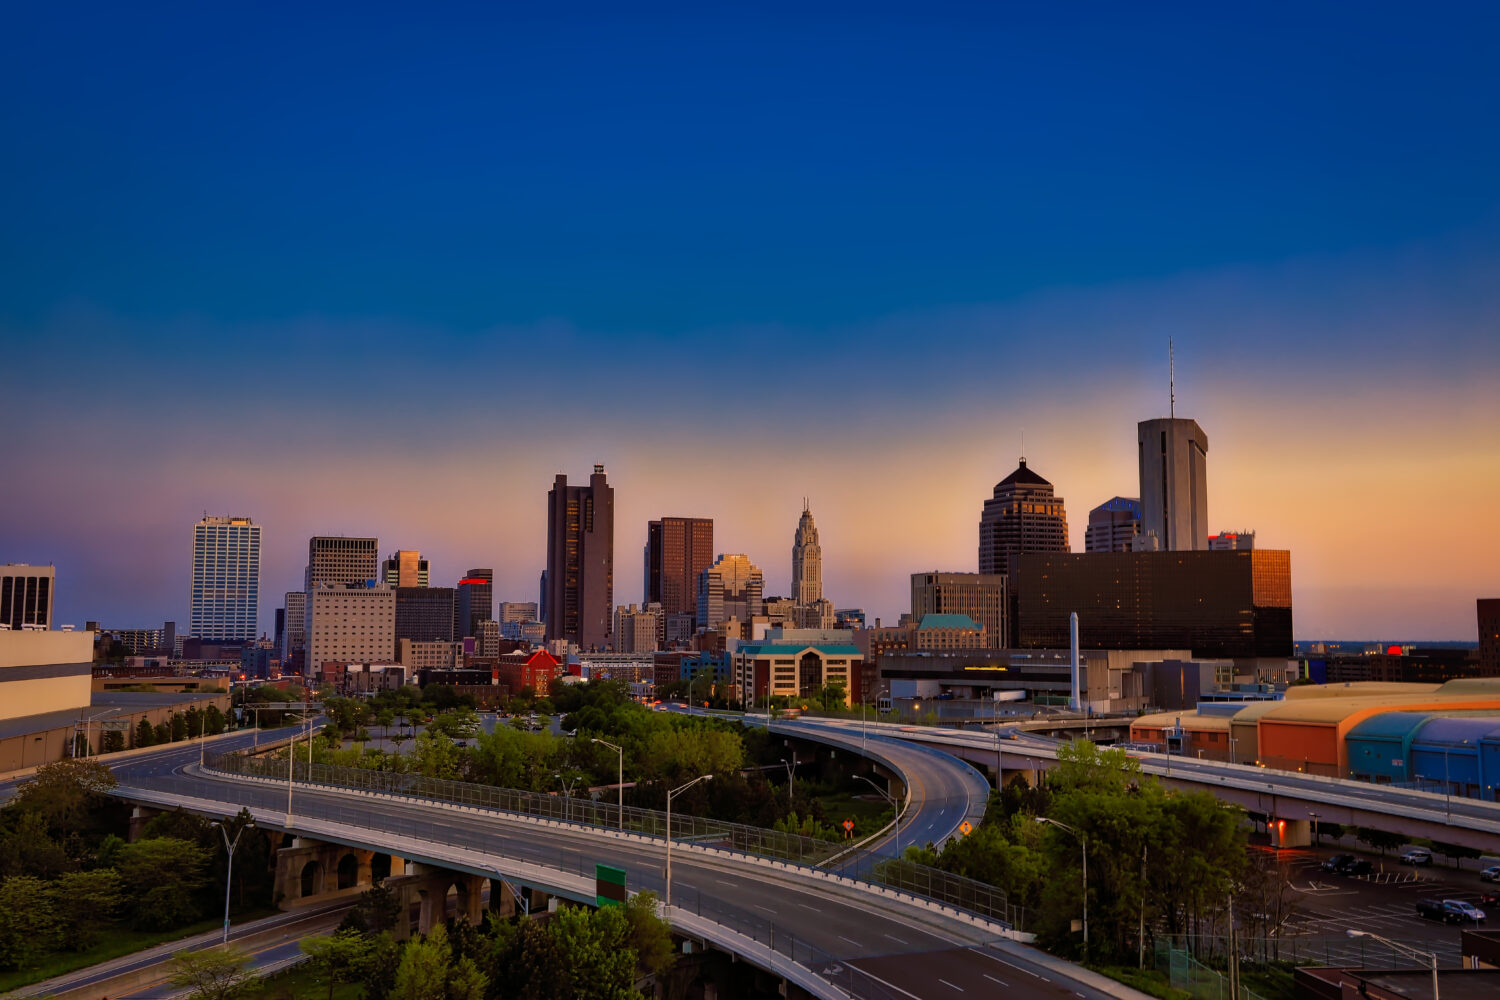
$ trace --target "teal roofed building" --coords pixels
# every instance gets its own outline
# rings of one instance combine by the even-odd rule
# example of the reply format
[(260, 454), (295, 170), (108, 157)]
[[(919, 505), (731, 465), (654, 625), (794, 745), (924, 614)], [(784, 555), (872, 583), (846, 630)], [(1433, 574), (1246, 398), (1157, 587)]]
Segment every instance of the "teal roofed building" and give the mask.
[(1421, 727), (1433, 718), (1432, 713), (1392, 711), (1375, 715), (1354, 726), (1346, 738), (1349, 777), (1382, 784), (1403, 784), (1411, 780), (1409, 773), (1411, 745)]
[(792, 640), (741, 643), (733, 654), (736, 694), (748, 711), (766, 703), (768, 698), (810, 699), (820, 691), (835, 685), (842, 687), (846, 706), (864, 696), (867, 678), (863, 654), (856, 645), (839, 642), (813, 642)]
[(911, 647), (918, 650), (948, 650), (984, 648), (987, 644), (988, 636), (986, 627), (968, 615), (952, 613), (929, 613), (922, 616), (912, 636)]
[(970, 616), (958, 614), (930, 614), (922, 616), (919, 626), (919, 630), (928, 630), (945, 628), (952, 629), (962, 628), (963, 629), (976, 630), (981, 627)]

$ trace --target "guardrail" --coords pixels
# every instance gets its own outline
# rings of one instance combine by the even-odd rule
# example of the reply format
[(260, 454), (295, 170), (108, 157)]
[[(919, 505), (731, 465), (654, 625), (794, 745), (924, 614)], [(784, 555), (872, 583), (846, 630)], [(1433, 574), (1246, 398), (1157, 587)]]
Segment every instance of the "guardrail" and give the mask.
[[(396, 795), (533, 816), (603, 829), (665, 838), (666, 814), (658, 811), (589, 800), (430, 777), (417, 774), (374, 770), (296, 761), (291, 778), (302, 783)], [(725, 848), (731, 851), (812, 865), (831, 857), (842, 848), (842, 844), (764, 828), (698, 817), (680, 812), (672, 816), (672, 840)], [(231, 774), (287, 780), (287, 762), (223, 753), (207, 756), (206, 766)]]
[[(386, 795), (394, 795), (471, 808), (479, 808), (655, 838), (665, 838), (665, 813), (626, 806), (622, 829), (619, 806), (410, 774), (300, 762), (295, 763), (293, 778), (300, 784)], [(840, 868), (840, 875), (854, 882), (863, 882), (1018, 930), (1024, 914), (1021, 908), (1010, 906), (1006, 894), (992, 886), (911, 861), (868, 857)], [(812, 869), (841, 845), (776, 831), (678, 814), (673, 816), (673, 840)], [(223, 773), (280, 782), (287, 779), (287, 763), (226, 753), (208, 756), (205, 766)]]

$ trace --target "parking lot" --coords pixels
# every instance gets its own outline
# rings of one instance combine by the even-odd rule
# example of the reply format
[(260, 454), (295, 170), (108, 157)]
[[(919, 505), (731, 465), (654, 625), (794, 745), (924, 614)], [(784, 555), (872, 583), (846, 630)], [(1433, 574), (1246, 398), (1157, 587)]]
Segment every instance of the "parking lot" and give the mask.
[[(1377, 941), (1348, 937), (1350, 929), (1376, 934), (1437, 955), (1441, 967), (1459, 966), (1461, 926), (1422, 918), (1414, 906), (1419, 898), (1458, 899), (1479, 905), (1500, 921), (1500, 906), (1480, 903), (1480, 894), (1500, 891), (1500, 886), (1481, 881), (1475, 869), (1454, 869), (1440, 858), (1433, 866), (1413, 867), (1398, 863), (1399, 851), (1384, 858), (1341, 848), (1279, 850), (1277, 858), (1292, 887), (1294, 914), (1279, 933), (1283, 953), (1294, 949), (1299, 956), (1326, 964), (1372, 967), (1413, 966), (1412, 959), (1392, 958), (1391, 950)], [(1339, 852), (1370, 858), (1375, 870), (1367, 875), (1348, 877), (1323, 872), (1321, 862)]]

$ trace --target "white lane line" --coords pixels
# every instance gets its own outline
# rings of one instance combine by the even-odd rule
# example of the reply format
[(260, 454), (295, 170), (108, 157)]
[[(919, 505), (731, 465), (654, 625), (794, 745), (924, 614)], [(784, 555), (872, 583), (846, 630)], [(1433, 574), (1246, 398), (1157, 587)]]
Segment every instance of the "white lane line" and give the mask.
[(959, 992), (964, 992), (965, 989), (940, 978), (937, 981)]
[(1005, 961), (990, 953), (972, 948), (967, 949), (974, 953), (991, 959), (1009, 968), (1013, 968), (1031, 975), (1036, 978), (1041, 978), (1046, 982), (1045, 978), (1030, 970), (1025, 968)]
[(1008, 988), (1008, 983), (988, 974), (983, 974), (984, 978), (996, 983), (1002, 987)]
[(838, 935), (840, 939), (845, 941), (857, 947), (862, 947), (862, 945), (858, 942), (848, 938), (842, 935)]
[(737, 883), (720, 879), (715, 880), (718, 884), (732, 887), (736, 887)]
[(773, 914), (777, 912), (775, 909), (763, 906), (759, 904), (753, 904), (756, 908), (760, 909), (765, 912)]
[(797, 903), (802, 908), (807, 909), (814, 912), (822, 912), (816, 908), (804, 903)]
[(922, 998), (860, 967), (850, 964), (849, 967), (876, 982), (886, 987), (914, 1000), (922, 1000)]
[(887, 933), (883, 935), (889, 939), (897, 942), (903, 945), (909, 945), (909, 942), (899, 938)]

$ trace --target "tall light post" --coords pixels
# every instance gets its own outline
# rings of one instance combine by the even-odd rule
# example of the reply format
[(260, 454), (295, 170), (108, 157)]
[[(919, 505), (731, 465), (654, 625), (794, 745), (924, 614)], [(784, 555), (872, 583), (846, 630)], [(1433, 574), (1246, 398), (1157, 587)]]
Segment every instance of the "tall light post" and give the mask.
[(779, 761), (787, 768), (788, 778), (788, 789), (789, 803), (793, 801), (794, 768), (797, 762), (794, 751), (790, 762), (783, 758)]
[(1317, 846), (1318, 842), (1317, 831), (1317, 821), (1320, 814), (1314, 811), (1309, 811), (1309, 818), (1311, 819), (1313, 827), (1312, 831), (1314, 839), (1314, 846)]
[(702, 775), (667, 793), (666, 808), (666, 834), (665, 893), (665, 903), (666, 907), (671, 907), (671, 805), (674, 798), (678, 795), (700, 782), (712, 780), (713, 774)]
[(1351, 938), (1370, 938), (1417, 959), (1427, 959), (1430, 964), (1432, 980), (1433, 996), (1434, 1000), (1439, 1000), (1439, 980), (1436, 954), (1419, 950), (1370, 932), (1348, 929), (1346, 933)]
[(1230, 737), (1228, 740), (1230, 751), (1230, 762), (1232, 765), (1236, 763), (1236, 752), (1235, 748), (1238, 741), (1236, 738)]
[(854, 775), (857, 779), (862, 780), (869, 784), (883, 797), (889, 802), (893, 811), (894, 821), (894, 836), (897, 860), (901, 859), (900, 834), (899, 824), (901, 819), (900, 811), (894, 795), (881, 788), (871, 779), (863, 775)]
[(619, 764), (617, 788), (618, 794), (618, 828), (623, 831), (623, 751), (622, 747), (601, 739), (593, 738), (592, 743), (603, 745), (616, 751), (619, 756)]
[(236, 834), (233, 840), (229, 838), (225, 823), (216, 821), (211, 824), (219, 829), (226, 845), (228, 856), (228, 863), (226, 873), (226, 889), (223, 928), (223, 943), (228, 944), (230, 929), (230, 895), (231, 891), (233, 858), (240, 838), (247, 829), (253, 828), (256, 824), (252, 817)]
[(572, 789), (579, 779), (576, 774), (571, 781), (566, 780), (562, 775), (554, 773), (554, 777), (558, 779), (565, 794), (565, 822), (571, 822), (571, 805)]
[(1088, 952), (1088, 888), (1087, 865), (1087, 838), (1085, 833), (1073, 827), (1051, 818), (1038, 816), (1037, 821), (1045, 824), (1049, 824), (1072, 834), (1080, 840), (1082, 848), (1082, 879), (1083, 891), (1082, 912), (1084, 956), (1086, 960)]

